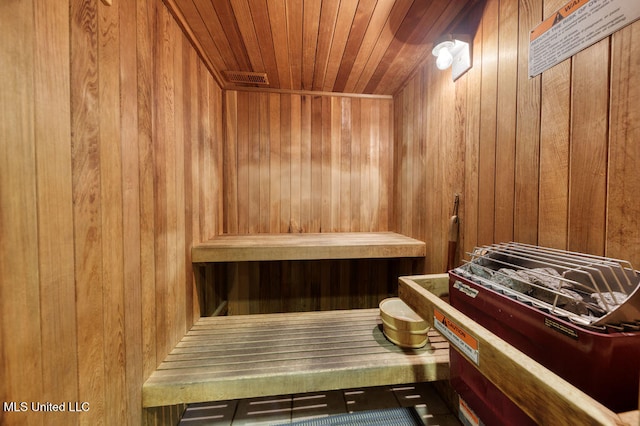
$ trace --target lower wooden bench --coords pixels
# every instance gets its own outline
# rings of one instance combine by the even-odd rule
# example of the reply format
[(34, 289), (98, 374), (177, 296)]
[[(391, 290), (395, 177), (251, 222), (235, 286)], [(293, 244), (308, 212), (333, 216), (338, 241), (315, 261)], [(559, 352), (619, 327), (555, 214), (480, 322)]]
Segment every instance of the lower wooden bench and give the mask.
[(198, 320), (177, 346), (144, 384), (142, 395), (144, 408), (189, 403), (330, 390), (349, 388), (443, 380), (449, 377), (448, 343), (434, 330), (429, 331), (429, 344), (424, 348), (413, 350), (403, 350), (386, 340), (383, 334), (378, 309), (349, 310), (215, 317), (204, 317)]

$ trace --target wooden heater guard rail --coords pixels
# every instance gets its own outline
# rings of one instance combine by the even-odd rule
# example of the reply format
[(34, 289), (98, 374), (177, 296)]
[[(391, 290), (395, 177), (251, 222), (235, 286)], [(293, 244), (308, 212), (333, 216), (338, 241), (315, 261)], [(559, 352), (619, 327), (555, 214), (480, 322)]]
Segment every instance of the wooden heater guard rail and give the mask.
[[(640, 425), (640, 410), (626, 413), (615, 413), (521, 352), (442, 300), (442, 293), (434, 294), (421, 283), (426, 276), (415, 276), (399, 278), (399, 296), (432, 326), (434, 318), (434, 308), (459, 327), (478, 342), (478, 362), (476, 367), (481, 373), (525, 412), (539, 424), (568, 425)], [(452, 348), (458, 349), (454, 344)]]

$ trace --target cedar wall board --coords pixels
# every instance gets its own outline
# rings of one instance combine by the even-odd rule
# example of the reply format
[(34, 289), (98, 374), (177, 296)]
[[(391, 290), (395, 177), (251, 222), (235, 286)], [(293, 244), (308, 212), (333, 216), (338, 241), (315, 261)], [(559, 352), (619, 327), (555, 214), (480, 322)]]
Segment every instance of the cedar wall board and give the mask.
[[(200, 314), (198, 294), (193, 284), (190, 256), (191, 242), (210, 238), (220, 231), (221, 180), (222, 92), (164, 5), (159, 0), (114, 1), (110, 7), (97, 0), (0, 2), (0, 110), (0, 334), (0, 363), (3, 367), (0, 401), (21, 403), (71, 403), (64, 412), (2, 412), (1, 424), (134, 425), (142, 423), (141, 391), (143, 382)], [(175, 409), (159, 409), (157, 415), (177, 420)], [(88, 411), (69, 412), (76, 402)]]
[[(640, 268), (640, 177), (635, 166), (640, 158), (640, 104), (634, 101), (640, 94), (640, 23), (635, 22), (532, 79), (527, 75), (529, 31), (564, 4), (562, 0), (530, 0), (515, 2), (488, 0), (477, 12), (478, 20), (468, 23), (474, 29), (472, 69), (453, 84), (449, 71), (439, 72), (429, 60), (395, 97), (395, 212), (393, 230), (427, 242), (426, 271), (430, 273), (442, 272), (446, 266), (447, 228), (455, 192), (461, 194), (458, 263), (477, 245), (513, 240), (629, 260), (636, 269)], [(423, 209), (426, 223), (406, 213), (417, 209)], [(424, 168), (427, 174), (419, 175), (419, 168)]]
[[(309, 230), (391, 230), (428, 242), (424, 272), (442, 272), (446, 266), (447, 228), (455, 193), (461, 194), (459, 260), (476, 245), (509, 239), (622, 258), (640, 266), (640, 175), (637, 171), (640, 148), (640, 21), (628, 26), (533, 79), (527, 77), (528, 31), (565, 2), (544, 0), (488, 1), (478, 11), (473, 33), (473, 68), (454, 83), (428, 59), (392, 101), (329, 95), (223, 92), (160, 0), (113, 1), (111, 6), (93, 0), (0, 2), (0, 283), (0, 362), (4, 368), (0, 399), (9, 402), (89, 402), (89, 412), (51, 414), (62, 424), (139, 424), (143, 415), (140, 400), (142, 383), (200, 314), (200, 292), (195, 288), (189, 256), (190, 244), (226, 232)], [(377, 273), (366, 264), (350, 263), (328, 269), (312, 265), (261, 265), (241, 272), (251, 278), (256, 272), (294, 283), (302, 273), (334, 282), (334, 299), (319, 299), (295, 294), (305, 287), (278, 288), (286, 297), (273, 300), (262, 286), (242, 309), (312, 309), (369, 304), (387, 288), (368, 286), (368, 281), (348, 278)], [(46, 424), (43, 413), (2, 413), (2, 423)], [(341, 299), (340, 282), (354, 283), (353, 296), (368, 294), (367, 299)], [(177, 408), (148, 413), (152, 417), (177, 421)], [(249, 151), (250, 134), (256, 149)]]

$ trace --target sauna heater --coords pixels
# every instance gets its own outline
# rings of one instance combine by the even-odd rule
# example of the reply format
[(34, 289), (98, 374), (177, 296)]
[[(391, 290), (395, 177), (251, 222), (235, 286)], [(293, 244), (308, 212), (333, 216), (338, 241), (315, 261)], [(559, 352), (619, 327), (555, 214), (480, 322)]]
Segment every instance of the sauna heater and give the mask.
[[(626, 261), (518, 243), (503, 243), (476, 248), (470, 255), (471, 261), (450, 271), (450, 304), (490, 331), (615, 412), (635, 410), (638, 406), (640, 351), (640, 274)], [(478, 372), (463, 356), (451, 350), (451, 383), (465, 403), (486, 424), (525, 424), (533, 422), (522, 411)]]

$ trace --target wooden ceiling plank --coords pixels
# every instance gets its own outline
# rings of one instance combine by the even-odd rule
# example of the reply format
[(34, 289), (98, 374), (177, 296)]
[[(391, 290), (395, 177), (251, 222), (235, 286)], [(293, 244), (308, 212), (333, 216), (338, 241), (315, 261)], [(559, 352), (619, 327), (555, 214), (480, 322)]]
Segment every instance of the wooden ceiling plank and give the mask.
[(398, 38), (394, 40), (364, 90), (370, 93), (380, 90), (388, 91), (391, 86), (394, 93), (403, 85), (405, 80), (413, 70), (429, 56), (432, 44), (446, 30), (448, 25), (460, 12), (468, 1), (456, 1), (440, 0), (432, 3), (419, 19), (417, 14), (411, 14), (412, 20), (406, 25), (402, 24), (403, 34), (398, 34)]
[(214, 75), (219, 84), (223, 86), (224, 80), (218, 71), (225, 66), (222, 54), (209, 33), (208, 29), (194, 3), (193, 0), (177, 0), (175, 1), (166, 1), (167, 6), (176, 19), (182, 26), (188, 38), (202, 57), (210, 70)]
[(308, 88), (314, 90), (321, 90), (326, 72), (328, 58), (337, 22), (340, 0), (326, 0), (322, 2), (322, 9), (320, 15), (320, 23), (318, 35), (317, 49), (315, 53), (315, 71), (311, 76), (313, 84)]
[(273, 31), (283, 31), (277, 28), (272, 29), (269, 15), (268, 0), (249, 0), (249, 7), (258, 41), (263, 63), (270, 83), (276, 87), (280, 87), (275, 48), (273, 40)]
[(348, 78), (352, 70), (356, 59), (364, 40), (368, 28), (374, 13), (377, 0), (360, 0), (357, 8), (352, 27), (336, 78), (333, 89), (333, 91), (340, 92), (344, 90)]
[[(367, 61), (354, 87), (354, 91), (358, 93), (362, 93), (368, 82), (382, 59), (409, 11), (414, 2), (404, 1), (397, 1), (394, 5), (383, 28)], [(421, 3), (421, 0), (416, 1)]]
[(289, 43), (289, 60), (291, 68), (292, 84), (293, 88), (298, 89), (302, 89), (302, 57), (303, 47), (302, 43), (303, 35), (303, 2), (299, 1), (289, 1), (286, 3), (287, 27), (287, 32)]
[(177, 0), (178, 5), (182, 11), (190, 27), (201, 43), (206, 50), (211, 61), (220, 72), (228, 67), (235, 68), (241, 67), (235, 56), (229, 53), (233, 51), (218, 19), (215, 12), (212, 8), (209, 0)]
[(230, 0), (232, 9), (243, 41), (243, 44), (247, 52), (251, 68), (249, 71), (258, 72), (266, 72), (265, 67), (260, 49), (260, 47), (249, 5), (248, 0)]
[(270, 25), (272, 30), (273, 43), (275, 47), (275, 57), (278, 74), (279, 89), (293, 89), (292, 81), (291, 66), (289, 56), (288, 23), (286, 13), (286, 0), (270, 0), (267, 5), (268, 6)]
[(333, 31), (334, 24), (330, 23), (323, 23), (326, 7), (331, 7), (335, 0), (322, 1), (320, 0), (308, 0), (304, 2), (303, 19), (303, 38), (302, 77), (302, 90), (312, 90), (315, 70), (325, 62), (319, 55), (319, 43), (320, 41), (319, 30), (328, 28)]
[(212, 5), (220, 25), (221, 26), (215, 28), (228, 39), (228, 45), (239, 65), (237, 70), (246, 71), (250, 71), (250, 61), (239, 29), (236, 20), (233, 10), (229, 1), (219, 1), (207, 0)]
[(334, 32), (327, 69), (323, 86), (323, 90), (329, 91), (333, 91), (333, 88), (338, 70), (344, 53), (349, 35), (352, 29), (358, 2), (352, 1), (343, 1), (340, 5), (336, 27)]
[(387, 26), (392, 13), (399, 19), (405, 15), (412, 3), (403, 0), (398, 6), (395, 0), (378, 0), (374, 12), (355, 60), (350, 75), (348, 76), (344, 91), (351, 93), (356, 93), (356, 86), (369, 62), (369, 61), (376, 51), (378, 43)]

